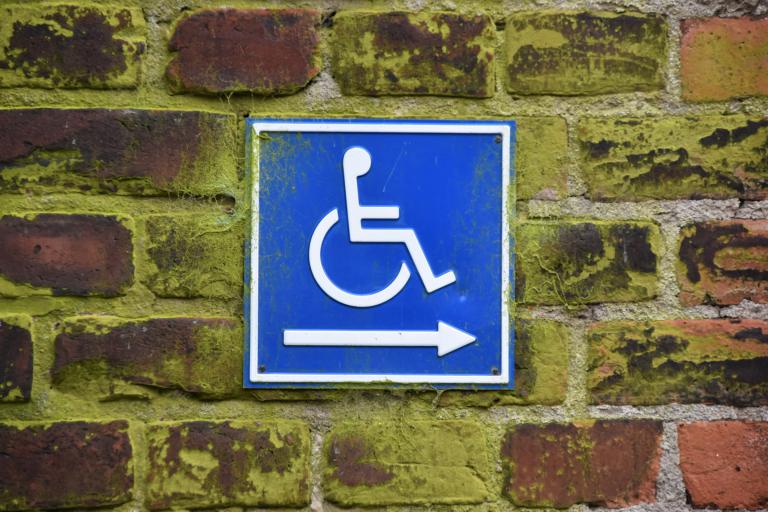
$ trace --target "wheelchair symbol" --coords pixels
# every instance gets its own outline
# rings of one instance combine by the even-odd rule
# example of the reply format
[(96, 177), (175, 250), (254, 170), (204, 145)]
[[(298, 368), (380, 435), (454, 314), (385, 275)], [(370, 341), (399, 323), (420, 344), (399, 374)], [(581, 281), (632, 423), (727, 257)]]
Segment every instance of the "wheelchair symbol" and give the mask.
[[(362, 220), (397, 220), (400, 216), (399, 206), (362, 206), (359, 202), (357, 179), (369, 172), (371, 165), (371, 157), (367, 150), (361, 147), (353, 147), (346, 151), (343, 158), (343, 167), (346, 205), (348, 214), (349, 236), (351, 242), (372, 243), (401, 243), (405, 245), (415, 265), (418, 274), (427, 292), (431, 293), (455, 282), (456, 278), (453, 271), (446, 272), (439, 276), (435, 276), (414, 230), (410, 229), (379, 229), (363, 228)], [(335, 208), (324, 217), (315, 228), (309, 244), (309, 263), (313, 277), (322, 290), (335, 301), (349, 306), (362, 308), (380, 305), (390, 300), (403, 290), (411, 276), (408, 266), (403, 261), (397, 276), (384, 288), (371, 294), (355, 294), (338, 287), (328, 276), (322, 264), (321, 251), (324, 239), (331, 229), (339, 220), (338, 208)]]

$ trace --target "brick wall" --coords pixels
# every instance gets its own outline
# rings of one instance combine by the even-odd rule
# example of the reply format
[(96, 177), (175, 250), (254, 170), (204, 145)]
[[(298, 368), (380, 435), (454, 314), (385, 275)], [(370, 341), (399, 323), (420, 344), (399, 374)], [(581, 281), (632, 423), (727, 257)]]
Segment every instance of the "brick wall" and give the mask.
[[(115, 507), (121, 510), (276, 507), (317, 511), (345, 507), (431, 507), (438, 510), (510, 510), (519, 507), (625, 508), (648, 511), (768, 508), (768, 18), (764, 0), (620, 1), (601, 4), (547, 0), (533, 3), (329, 0), (223, 8), (220, 1), (127, 0), (123, 2), (0, 3), (0, 510)], [(342, 390), (242, 391), (242, 246), (248, 213), (244, 177), (244, 116), (516, 119), (518, 123), (517, 157), (516, 388), (514, 392)]]

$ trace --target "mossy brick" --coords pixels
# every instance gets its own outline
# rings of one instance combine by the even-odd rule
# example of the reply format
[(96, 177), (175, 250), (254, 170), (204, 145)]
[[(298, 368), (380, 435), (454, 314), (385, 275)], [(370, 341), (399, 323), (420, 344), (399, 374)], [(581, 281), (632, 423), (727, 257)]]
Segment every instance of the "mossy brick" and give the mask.
[(681, 25), (682, 33), (680, 55), (682, 95), (685, 100), (698, 102), (717, 101), (754, 96), (768, 96), (768, 18), (752, 18), (748, 17), (730, 18), (711, 17), (682, 20)]
[(722, 116), (708, 115), (683, 117), (615, 118), (586, 118), (580, 121), (577, 132), (579, 159), (590, 198), (599, 201), (634, 201), (654, 199), (719, 199), (734, 198), (761, 200), (768, 198), (768, 118), (734, 115)]
[(173, 91), (209, 94), (248, 92), (259, 94), (291, 94), (304, 87), (319, 73), (321, 65), (318, 44), (317, 27), (321, 19), (318, 11), (307, 9), (268, 9), (221, 8), (196, 11), (178, 21), (169, 44), (173, 57), (166, 70), (166, 76)]
[(486, 482), (490, 466), (485, 437), (480, 423), (464, 420), (428, 421), (372, 421), (363, 422), (348, 422), (335, 425), (326, 439), (323, 484), (327, 500), (343, 506), (371, 506), (481, 503), (489, 496)]
[(195, 215), (157, 215), (145, 218), (147, 240), (145, 244), (148, 271), (143, 281), (150, 290), (158, 296), (188, 298), (200, 297), (219, 298), (237, 298), (242, 296), (243, 280), (243, 224), (230, 216), (210, 217)]
[(176, 194), (214, 196), (219, 195), (235, 197), (238, 190), (238, 169), (237, 158), (240, 153), (240, 136), (236, 116), (192, 111), (83, 109), (42, 109), (0, 110), (0, 192), (24, 192), (47, 193), (62, 191), (85, 193), (160, 195)]
[(121, 504), (130, 500), (133, 484), (132, 446), (128, 433), (128, 421), (104, 422), (0, 423), (0, 452), (2, 459), (0, 466), (0, 510), (16, 510), (103, 507)]
[(29, 402), (32, 385), (33, 375), (33, 351), (31, 329), (31, 318), (25, 315), (6, 315), (0, 314), (0, 402)]
[(516, 174), (517, 172), (516, 191), (518, 201), (532, 199), (555, 200), (562, 199), (568, 195), (568, 174), (566, 166), (568, 136), (566, 122), (562, 117), (524, 117), (517, 119), (515, 158)]
[(302, 422), (291, 420), (254, 421), (238, 420), (234, 421), (197, 421), (151, 424), (146, 431), (148, 456), (146, 505), (151, 509), (201, 508), (239, 506), (249, 507), (263, 506), (301, 507), (310, 504), (310, 436), (308, 426)]
[(559, 220), (555, 221), (526, 221), (518, 226), (516, 238), (516, 299), (523, 304), (547, 304), (573, 306), (605, 302), (630, 302), (650, 299), (656, 296), (658, 287), (657, 266), (662, 243), (659, 228), (655, 223), (643, 221)]
[(677, 276), (680, 289), (679, 298), (683, 305), (690, 306), (699, 304), (732, 305), (747, 299), (759, 303), (768, 303), (768, 221), (764, 220), (746, 221), (712, 221), (688, 224), (681, 229), (677, 266)]
[(768, 500), (768, 422), (762, 421), (725, 420), (708, 422), (702, 421), (678, 425), (678, 441), (680, 452), (680, 465), (689, 503), (696, 509), (709, 509), (716, 508), (725, 510), (744, 509), (752, 510), (765, 509)]
[(589, 370), (588, 383), (592, 403), (622, 405), (650, 405), (670, 403), (700, 403), (755, 407), (768, 405), (768, 321), (737, 319), (703, 319), (705, 320), (613, 321), (594, 324), (589, 329)]
[(667, 24), (661, 15), (630, 12), (619, 13), (594, 11), (590, 12), (541, 10), (511, 14), (506, 21), (507, 89), (511, 94), (528, 95), (585, 95), (658, 90), (664, 87), (663, 75), (667, 52)]
[(357, 95), (428, 95), (484, 98), (493, 96), (495, 89), (494, 67), (495, 27), (490, 17), (482, 14), (461, 14), (446, 12), (402, 12), (341, 11), (334, 17), (334, 39), (332, 45), (332, 67), (334, 76), (344, 94)]
[(497, 405), (525, 405), (529, 404), (548, 405), (556, 405), (564, 402), (567, 386), (570, 331), (566, 324), (556, 321), (541, 319), (517, 319), (515, 333), (514, 387), (513, 391), (446, 391), (439, 394), (439, 404), (444, 406), (477, 407), (487, 407)]
[(139, 82), (142, 55), (146, 46), (146, 27), (141, 10), (137, 8), (89, 4), (22, 3), (0, 7), (0, 69), (0, 87), (85, 88), (136, 88)]
[(102, 296), (111, 297), (122, 295), (133, 282), (132, 239), (132, 220), (123, 216), (79, 214), (28, 213), (0, 215), (0, 297), (20, 297), (36, 295)]
[(95, 399), (110, 400), (121, 398), (152, 398), (147, 389), (179, 389), (207, 398), (221, 398), (236, 395), (241, 386), (242, 372), (242, 328), (239, 321), (226, 318), (165, 317), (134, 320), (102, 316), (85, 316), (66, 319), (54, 341), (54, 361), (51, 372), (54, 387), (65, 392)]
[(522, 424), (510, 425), (503, 439), (501, 453), (504, 475), (503, 495), (517, 506), (566, 508), (579, 503), (616, 508), (655, 502), (656, 482), (659, 467), (662, 422), (650, 420), (591, 420), (576, 423)]

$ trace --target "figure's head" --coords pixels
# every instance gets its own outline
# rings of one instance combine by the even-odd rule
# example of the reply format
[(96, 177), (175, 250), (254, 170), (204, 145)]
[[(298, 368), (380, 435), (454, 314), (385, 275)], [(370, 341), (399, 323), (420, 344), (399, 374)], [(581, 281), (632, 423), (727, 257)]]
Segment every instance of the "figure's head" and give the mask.
[(345, 152), (343, 159), (343, 168), (345, 174), (350, 173), (356, 177), (364, 175), (370, 170), (372, 160), (368, 151), (361, 147), (352, 147)]

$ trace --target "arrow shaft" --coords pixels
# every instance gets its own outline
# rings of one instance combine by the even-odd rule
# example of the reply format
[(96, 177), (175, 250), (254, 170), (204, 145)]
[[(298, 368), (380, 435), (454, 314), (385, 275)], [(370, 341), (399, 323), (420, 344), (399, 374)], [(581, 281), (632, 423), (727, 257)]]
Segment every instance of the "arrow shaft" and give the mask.
[(396, 331), (348, 330), (285, 330), (283, 343), (287, 346), (360, 346), (403, 347), (438, 346), (438, 331)]

